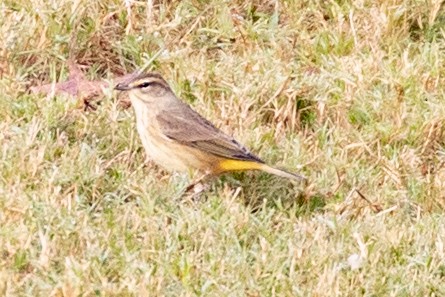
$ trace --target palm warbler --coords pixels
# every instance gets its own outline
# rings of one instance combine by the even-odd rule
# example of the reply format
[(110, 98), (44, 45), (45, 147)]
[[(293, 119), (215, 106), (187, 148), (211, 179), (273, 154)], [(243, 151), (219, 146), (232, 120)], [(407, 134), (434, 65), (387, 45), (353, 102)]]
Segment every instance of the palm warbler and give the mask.
[(245, 170), (261, 170), (278, 176), (296, 180), (304, 180), (302, 176), (269, 166), (263, 161), (230, 136), (224, 133), (196, 112), (188, 105), (177, 98), (167, 83), (158, 73), (145, 73), (136, 75), (126, 82), (118, 84), (115, 89), (122, 91), (129, 91), (129, 96), (135, 111), (137, 124), (137, 129), (143, 145), (147, 154), (154, 162), (170, 171), (187, 171), (191, 169), (196, 169), (204, 173), (204, 177), (217, 175), (225, 172)]

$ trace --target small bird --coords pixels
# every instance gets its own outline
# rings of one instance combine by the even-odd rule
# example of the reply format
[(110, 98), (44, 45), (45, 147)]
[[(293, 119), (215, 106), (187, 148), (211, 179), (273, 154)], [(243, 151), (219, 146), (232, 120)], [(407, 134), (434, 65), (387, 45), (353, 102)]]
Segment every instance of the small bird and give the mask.
[[(200, 181), (206, 178), (226, 172), (248, 170), (261, 170), (282, 177), (300, 181), (306, 178), (268, 165), (233, 138), (220, 130), (190, 107), (189, 105), (178, 99), (165, 80), (158, 73), (141, 73), (135, 75), (127, 81), (116, 85), (115, 90), (129, 91), (129, 97), (135, 112), (138, 132), (147, 155), (157, 164), (170, 171), (188, 171), (193, 168), (204, 173)], [(193, 188), (198, 182), (196, 182), (187, 187), (187, 191)]]

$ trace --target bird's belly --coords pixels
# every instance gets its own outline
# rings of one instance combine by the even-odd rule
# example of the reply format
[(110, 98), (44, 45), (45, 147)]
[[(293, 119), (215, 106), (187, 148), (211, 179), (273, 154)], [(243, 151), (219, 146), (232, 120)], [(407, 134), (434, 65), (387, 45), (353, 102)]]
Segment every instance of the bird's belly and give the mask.
[(213, 161), (196, 150), (169, 139), (160, 132), (155, 130), (154, 127), (149, 127), (148, 130), (146, 125), (138, 125), (138, 131), (147, 156), (160, 166), (170, 171), (187, 171), (191, 169), (196, 169), (204, 171), (210, 170)]

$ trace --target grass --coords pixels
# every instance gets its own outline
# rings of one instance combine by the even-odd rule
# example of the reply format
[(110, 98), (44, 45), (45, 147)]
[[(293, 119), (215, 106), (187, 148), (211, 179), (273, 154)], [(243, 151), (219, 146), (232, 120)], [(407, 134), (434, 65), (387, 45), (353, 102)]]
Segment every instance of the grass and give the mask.
[[(201, 1), (5, 1), (0, 4), (0, 188), (0, 296), (440, 296), (445, 295), (444, 138), (445, 13), (441, 1)], [(198, 201), (182, 201), (175, 198), (188, 181), (188, 175), (169, 174), (146, 160), (137, 134), (132, 109), (122, 109), (112, 90), (106, 90), (96, 111), (84, 111), (73, 97), (29, 94), (29, 87), (68, 79), (67, 60), (73, 57), (89, 79), (109, 79), (144, 66), (163, 74), (177, 94), (222, 129), (231, 134), (270, 163), (302, 173), (310, 180), (306, 188), (255, 171), (224, 176), (212, 182), (210, 190)]]

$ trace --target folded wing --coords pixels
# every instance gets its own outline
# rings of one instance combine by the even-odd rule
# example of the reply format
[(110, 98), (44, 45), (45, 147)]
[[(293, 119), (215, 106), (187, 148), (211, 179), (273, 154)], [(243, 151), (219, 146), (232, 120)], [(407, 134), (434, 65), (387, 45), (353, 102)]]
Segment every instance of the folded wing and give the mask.
[(264, 163), (262, 160), (250, 152), (233, 138), (224, 133), (207, 120), (201, 116), (187, 105), (181, 102), (183, 105), (179, 108), (168, 110), (158, 114), (156, 118), (161, 129), (165, 136), (180, 143), (224, 158), (238, 160), (252, 161)]

